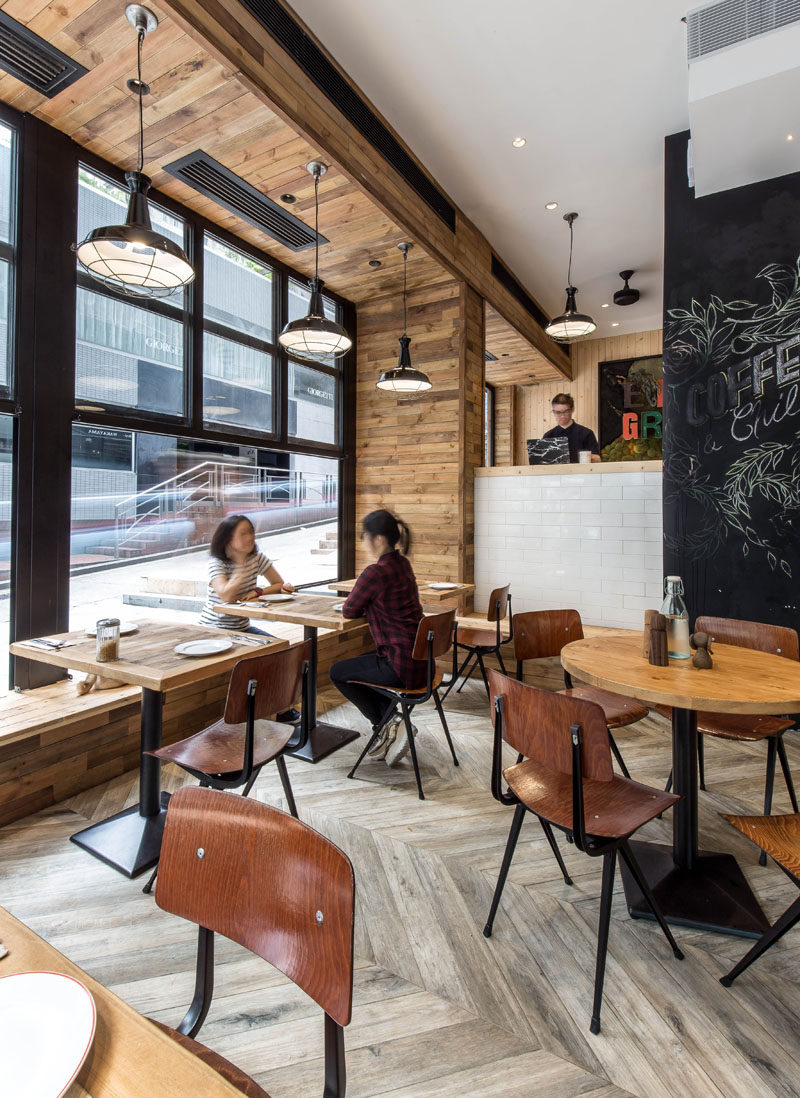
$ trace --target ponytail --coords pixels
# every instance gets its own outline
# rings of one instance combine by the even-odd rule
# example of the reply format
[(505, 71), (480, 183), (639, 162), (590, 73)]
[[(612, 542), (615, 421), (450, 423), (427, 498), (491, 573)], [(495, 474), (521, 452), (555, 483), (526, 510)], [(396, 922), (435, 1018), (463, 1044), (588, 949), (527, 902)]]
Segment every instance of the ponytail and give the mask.
[(387, 510), (376, 510), (364, 517), (362, 524), (362, 532), (373, 538), (380, 536), (385, 537), (392, 550), (398, 547), (404, 556), (409, 554), (411, 543), (411, 531), (407, 524), (393, 515)]

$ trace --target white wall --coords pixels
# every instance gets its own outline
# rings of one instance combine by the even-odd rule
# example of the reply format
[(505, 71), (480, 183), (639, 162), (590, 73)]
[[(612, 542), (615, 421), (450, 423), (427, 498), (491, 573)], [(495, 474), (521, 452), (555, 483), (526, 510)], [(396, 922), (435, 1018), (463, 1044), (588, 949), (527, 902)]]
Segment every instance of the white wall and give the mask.
[(510, 583), (514, 612), (542, 609), (575, 608), (585, 623), (603, 626), (642, 629), (644, 609), (658, 608), (662, 600), (662, 472), (593, 472), (589, 474), (518, 476), (477, 476), (475, 483), (475, 611), (484, 611), (492, 588)]

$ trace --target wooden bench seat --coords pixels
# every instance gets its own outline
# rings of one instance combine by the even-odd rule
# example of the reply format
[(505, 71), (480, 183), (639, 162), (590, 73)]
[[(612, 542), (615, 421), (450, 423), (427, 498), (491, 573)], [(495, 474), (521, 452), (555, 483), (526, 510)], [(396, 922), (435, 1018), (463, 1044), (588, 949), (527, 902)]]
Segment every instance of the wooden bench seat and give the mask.
[[(60, 729), (65, 725), (83, 722), (124, 707), (140, 700), (141, 690), (138, 686), (125, 685), (102, 691), (93, 691), (79, 697), (75, 682), (65, 680), (28, 691), (12, 692), (0, 699), (0, 752), (11, 744)], [(0, 753), (0, 760), (8, 756)]]

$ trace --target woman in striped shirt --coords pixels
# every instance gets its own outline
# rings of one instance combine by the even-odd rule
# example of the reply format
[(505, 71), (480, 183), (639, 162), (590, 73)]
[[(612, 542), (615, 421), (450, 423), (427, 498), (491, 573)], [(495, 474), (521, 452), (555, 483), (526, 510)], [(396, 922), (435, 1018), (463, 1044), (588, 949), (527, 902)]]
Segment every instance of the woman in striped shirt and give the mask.
[[(211, 540), (207, 599), (200, 618), (200, 624), (235, 630), (261, 633), (266, 631), (251, 625), (249, 619), (233, 615), (216, 613), (212, 607), (219, 604), (253, 600), (262, 594), (294, 591), (293, 585), (284, 582), (272, 563), (257, 547), (254, 526), (245, 515), (229, 515), (219, 524)], [(270, 585), (262, 589), (256, 586), (259, 577), (264, 577)]]

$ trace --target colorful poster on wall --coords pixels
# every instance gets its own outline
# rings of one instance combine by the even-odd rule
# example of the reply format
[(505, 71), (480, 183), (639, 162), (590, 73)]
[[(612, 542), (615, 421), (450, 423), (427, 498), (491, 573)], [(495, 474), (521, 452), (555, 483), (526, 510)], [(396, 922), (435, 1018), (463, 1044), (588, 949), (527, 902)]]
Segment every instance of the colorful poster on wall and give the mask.
[(658, 460), (662, 459), (662, 356), (648, 356), (640, 358), (599, 363), (598, 438), (603, 461)]

